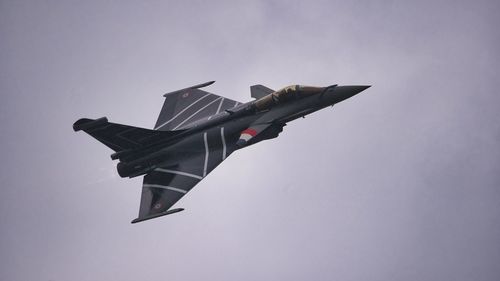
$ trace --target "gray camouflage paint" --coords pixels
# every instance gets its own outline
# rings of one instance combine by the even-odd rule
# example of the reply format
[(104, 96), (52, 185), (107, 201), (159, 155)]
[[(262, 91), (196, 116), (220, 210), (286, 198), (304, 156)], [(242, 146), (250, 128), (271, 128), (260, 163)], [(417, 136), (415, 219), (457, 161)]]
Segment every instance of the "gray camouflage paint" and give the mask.
[[(202, 279), (233, 280), (499, 280), (500, 251), (500, 126), (498, 121), (499, 1), (318, 1), (172, 2), (134, 1), (104, 2), (2, 1), (0, 5), (0, 119), (2, 156), (0, 210), (0, 280), (198, 280)], [(187, 210), (171, 217), (131, 226), (128, 218), (135, 216), (140, 180), (119, 179), (107, 148), (71, 131), (70, 125), (80, 116), (105, 116), (127, 124), (151, 128), (161, 107), (163, 93), (211, 79), (218, 80), (209, 91), (242, 101), (250, 100), (248, 86), (259, 83), (274, 88), (294, 83), (313, 85), (370, 83), (370, 91), (287, 126), (278, 139), (252, 146), (229, 158), (204, 180), (204, 186), (184, 198), (181, 206)]]
[[(138, 217), (132, 223), (144, 221), (181, 211), (183, 208), (171, 209), (171, 207), (221, 163), (233, 152), (264, 140), (275, 139), (289, 122), (345, 100), (370, 87), (368, 86), (352, 86), (306, 87), (297, 85), (289, 86), (275, 92), (269, 93), (256, 100), (245, 103), (238, 102), (198, 89), (213, 83), (212, 81), (166, 94), (163, 106), (153, 130), (109, 122), (105, 116), (97, 119), (81, 118), (72, 125), (76, 132), (83, 131), (116, 152), (110, 155), (112, 160), (118, 160), (117, 171), (121, 177), (132, 177), (144, 176)], [(255, 93), (255, 86), (251, 86), (251, 97), (260, 96), (261, 92)], [(229, 101), (229, 106), (223, 106), (224, 101)], [(262, 100), (266, 100), (264, 107)]]

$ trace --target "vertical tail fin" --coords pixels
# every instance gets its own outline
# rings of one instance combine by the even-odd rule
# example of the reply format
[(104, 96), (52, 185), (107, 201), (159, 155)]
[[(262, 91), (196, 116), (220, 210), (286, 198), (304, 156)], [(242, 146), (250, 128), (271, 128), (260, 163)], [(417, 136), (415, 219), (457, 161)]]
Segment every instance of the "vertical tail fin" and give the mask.
[(251, 98), (252, 97), (256, 99), (259, 99), (265, 96), (274, 92), (276, 92), (275, 91), (271, 89), (259, 84), (260, 85), (254, 85), (250, 87), (251, 94)]

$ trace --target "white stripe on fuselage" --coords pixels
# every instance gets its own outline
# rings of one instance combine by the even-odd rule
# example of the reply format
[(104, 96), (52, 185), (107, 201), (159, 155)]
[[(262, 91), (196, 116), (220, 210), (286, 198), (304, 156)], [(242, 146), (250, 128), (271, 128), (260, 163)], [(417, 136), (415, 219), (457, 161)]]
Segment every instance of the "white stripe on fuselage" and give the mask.
[(156, 168), (155, 171), (167, 173), (176, 174), (185, 176), (194, 178), (199, 179), (201, 180), (203, 177), (193, 174), (185, 172), (172, 170), (161, 168)]
[(220, 102), (216, 112), (214, 115), (208, 117), (208, 120), (210, 120), (213, 116), (218, 114), (219, 113), (224, 100), (224, 99), (222, 96), (221, 102)]
[(226, 156), (226, 145), (224, 133), (224, 127), (221, 127), (221, 136), (223, 147), (223, 151), (222, 160), (225, 160)]
[(177, 114), (169, 120), (155, 128), (155, 130), (156, 130), (164, 126), (172, 121), (192, 106), (208, 96), (212, 94), (209, 93), (205, 95), (192, 103), (188, 106), (182, 110)]
[(219, 113), (224, 100), (224, 98), (222, 98), (217, 110), (216, 113), (217, 115)]
[(205, 157), (203, 173), (203, 177), (205, 177), (207, 174), (207, 169), (209, 153), (207, 138), (207, 132), (205, 132), (203, 136), (204, 138), (204, 142), (206, 153), (205, 152)]
[(187, 191), (182, 189), (169, 186), (167, 186), (156, 184), (143, 184), (143, 187), (145, 187), (160, 188), (165, 189), (178, 192), (185, 194), (187, 193)]
[(220, 99), (222, 99), (222, 97), (220, 97), (212, 101), (188, 117), (183, 121), (175, 127), (172, 129), (175, 130), (178, 128), (190, 119), (201, 111), (203, 110), (215, 102)]

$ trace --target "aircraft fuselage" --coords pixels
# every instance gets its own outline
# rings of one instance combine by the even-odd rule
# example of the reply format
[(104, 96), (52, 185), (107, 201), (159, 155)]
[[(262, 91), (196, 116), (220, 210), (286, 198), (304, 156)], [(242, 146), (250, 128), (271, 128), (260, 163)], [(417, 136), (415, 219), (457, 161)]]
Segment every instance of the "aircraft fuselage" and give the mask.
[[(284, 126), (289, 122), (344, 100), (364, 90), (368, 86), (335, 86), (330, 89), (309, 96), (273, 106), (268, 109), (260, 111), (255, 106), (257, 101), (251, 101), (240, 105), (236, 107), (191, 124), (181, 133), (175, 137), (135, 152), (143, 156), (125, 163), (119, 162), (117, 168), (121, 177), (135, 177), (143, 175), (155, 169), (159, 166), (175, 166), (177, 159), (189, 157), (190, 154), (197, 155), (198, 151), (191, 151), (185, 148), (190, 147), (193, 142), (197, 142), (202, 134), (206, 134), (212, 136), (214, 131), (222, 132), (225, 138), (233, 139), (238, 137), (242, 131), (248, 128), (253, 124), (255, 125), (272, 123), (278, 126)], [(257, 143), (264, 140), (276, 137), (276, 136), (266, 138), (258, 139), (244, 146), (239, 147), (238, 149)]]

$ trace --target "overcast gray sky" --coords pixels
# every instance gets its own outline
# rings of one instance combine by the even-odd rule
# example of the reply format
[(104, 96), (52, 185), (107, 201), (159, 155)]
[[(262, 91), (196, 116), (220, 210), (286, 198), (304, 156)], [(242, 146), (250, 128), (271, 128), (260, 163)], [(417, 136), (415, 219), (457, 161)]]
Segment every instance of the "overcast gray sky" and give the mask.
[[(0, 173), (0, 280), (412, 280), (500, 280), (500, 103), (499, 92), (500, 6), (497, 1), (71, 1), (0, 1), (0, 146), (2, 158)], [(112, 151), (83, 133), (74, 133), (70, 125), (80, 117), (109, 117), (110, 121), (152, 128), (163, 102), (162, 93), (211, 80), (218, 81), (206, 90), (240, 101), (250, 100), (249, 85), (262, 84), (275, 89), (293, 83), (323, 86), (333, 84), (368, 84), (374, 87), (347, 101), (291, 123), (279, 138), (236, 152), (175, 206), (187, 209), (181, 213), (131, 226), (139, 207), (141, 179), (120, 179), (109, 156)]]

